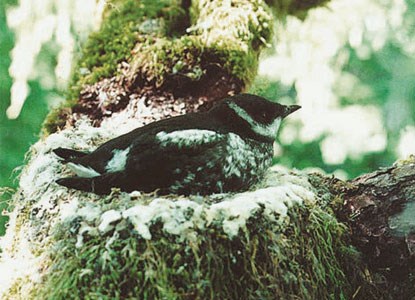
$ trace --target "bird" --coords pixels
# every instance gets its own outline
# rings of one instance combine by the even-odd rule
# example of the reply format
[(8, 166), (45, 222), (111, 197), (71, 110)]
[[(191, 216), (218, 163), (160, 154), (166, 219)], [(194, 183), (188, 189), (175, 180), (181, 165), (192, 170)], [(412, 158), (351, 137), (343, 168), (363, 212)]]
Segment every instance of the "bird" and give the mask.
[(205, 195), (245, 191), (260, 181), (266, 171), (272, 164), (274, 142), (282, 120), (290, 114), (299, 109), (298, 105), (283, 105), (252, 94), (240, 94), (219, 100), (209, 111), (190, 113), (150, 123), (104, 143), (93, 152), (85, 152), (64, 148), (59, 148), (52, 150), (77, 176), (56, 179), (57, 184), (70, 188), (102, 195), (111, 193), (113, 187), (125, 192), (139, 191), (147, 193), (155, 192), (161, 195), (171, 194), (188, 195)]

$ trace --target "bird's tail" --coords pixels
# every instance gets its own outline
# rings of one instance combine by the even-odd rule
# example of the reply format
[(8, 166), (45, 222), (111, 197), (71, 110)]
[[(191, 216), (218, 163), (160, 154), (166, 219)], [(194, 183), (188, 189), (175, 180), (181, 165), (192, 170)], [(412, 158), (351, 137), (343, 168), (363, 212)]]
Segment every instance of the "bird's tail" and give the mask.
[(55, 181), (59, 184), (66, 187), (88, 192), (92, 192), (98, 194), (111, 194), (111, 186), (108, 182), (105, 176), (98, 176), (90, 178), (78, 177), (73, 177), (61, 178)]
[(53, 150), (53, 152), (58, 156), (66, 161), (69, 161), (73, 159), (83, 157), (89, 154), (89, 153), (84, 152), (66, 148), (60, 148), (62, 147)]
[(110, 194), (112, 188), (121, 188), (121, 190), (129, 191), (134, 190), (125, 185), (126, 179), (126, 175), (122, 172), (116, 172), (112, 173), (106, 173), (99, 176), (91, 177), (88, 178), (84, 177), (71, 177), (61, 178), (56, 181), (59, 185), (87, 192), (91, 192), (102, 195), (103, 194)]

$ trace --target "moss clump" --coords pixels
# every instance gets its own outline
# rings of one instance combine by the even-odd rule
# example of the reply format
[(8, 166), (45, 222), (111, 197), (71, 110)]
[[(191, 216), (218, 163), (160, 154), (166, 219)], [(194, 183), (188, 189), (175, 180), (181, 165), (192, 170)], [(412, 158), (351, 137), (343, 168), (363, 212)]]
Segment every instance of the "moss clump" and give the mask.
[[(185, 75), (194, 80), (199, 80), (204, 71), (198, 64), (202, 59), (201, 54), (206, 53), (205, 57), (217, 57), (223, 67), (231, 74), (245, 82), (249, 82), (253, 77), (256, 70), (257, 62), (260, 46), (266, 44), (271, 35), (271, 15), (263, 1), (239, 1), (230, 7), (226, 1), (195, 1), (191, 9), (194, 23), (188, 30), (191, 34), (177, 39), (173, 36), (178, 32), (183, 33), (188, 21), (186, 12), (179, 1), (126, 0), (114, 2), (111, 11), (105, 19), (100, 30), (91, 35), (83, 50), (81, 57), (76, 67), (68, 99), (76, 99), (81, 88), (86, 84), (92, 84), (103, 78), (111, 77), (116, 73), (118, 65), (121, 61), (132, 62), (134, 67), (131, 73), (135, 74), (141, 73), (145, 80), (152, 82), (155, 77), (158, 86), (169, 76), (177, 74), (178, 61), (182, 60), (183, 64), (189, 71)], [(214, 64), (218, 61), (206, 61), (205, 64)]]
[(71, 112), (71, 102), (69, 101), (65, 103), (62, 106), (51, 110), (45, 119), (43, 123), (42, 130), (42, 134), (45, 135), (58, 131), (58, 128), (63, 128), (66, 123), (66, 121)]
[(395, 162), (394, 165), (395, 166), (401, 166), (409, 164), (414, 164), (415, 162), (415, 155), (413, 154), (410, 155), (406, 158), (405, 159), (401, 159)]
[(169, 83), (176, 78), (189, 81), (199, 81), (205, 76), (213, 76), (209, 73), (209, 69), (214, 66), (237, 78), (243, 78), (245, 84), (249, 82), (254, 78), (258, 61), (257, 56), (259, 54), (254, 51), (245, 52), (239, 49), (232, 49), (232, 45), (226, 46), (207, 48), (199, 36), (190, 35), (192, 36), (184, 36), (175, 40), (158, 39), (152, 46), (144, 45), (137, 50), (137, 54), (134, 59), (135, 65), (144, 80), (152, 83), (159, 87)]
[(354, 252), (346, 244), (345, 228), (331, 214), (318, 208), (295, 207), (289, 212), (290, 221), (283, 225), (263, 220), (260, 212), (251, 218), (246, 231), (231, 239), (223, 233), (219, 227), (212, 226), (196, 233), (197, 239), (185, 240), (164, 233), (162, 223), (156, 222), (151, 229), (153, 236), (151, 240), (143, 240), (130, 225), (120, 231), (113, 230), (102, 236), (85, 236), (84, 245), (80, 248), (75, 247), (76, 239), (67, 228), (61, 228), (56, 236), (57, 242), (51, 255), (52, 263), (43, 285), (35, 288), (35, 298), (44, 299), (242, 299), (350, 299), (354, 291), (352, 285), (344, 271), (346, 265), (350, 265), (350, 259), (354, 259)]
[(176, 39), (158, 38), (153, 43), (146, 41), (138, 44), (132, 62), (132, 76), (139, 74), (144, 81), (154, 83), (159, 87), (177, 77), (184, 77), (189, 80), (196, 81), (203, 79), (203, 75), (210, 77), (215, 74), (209, 74), (209, 69), (213, 66), (238, 79), (246, 85), (252, 81), (256, 73), (257, 69), (259, 51), (270, 39), (272, 31), (272, 23), (271, 14), (263, 1), (236, 1), (231, 5), (226, 1), (193, 1), (190, 11), (192, 26), (187, 30), (189, 34)]
[(308, 1), (300, 0), (265, 0), (270, 6), (277, 15), (278, 17), (283, 18), (288, 15), (292, 15), (297, 17), (303, 21), (306, 17), (309, 10), (313, 8), (326, 6), (330, 0), (306, 0)]
[(179, 1), (163, 0), (159, 1), (147, 0), (138, 1), (136, 0), (126, 0), (124, 1), (118, 1), (107, 7), (110, 7), (99, 31), (91, 34), (83, 49), (81, 57), (76, 67), (69, 95), (69, 99), (77, 99), (80, 89), (86, 84), (92, 84), (103, 78), (111, 77), (116, 73), (118, 64), (122, 61), (128, 61), (131, 59), (132, 51), (135, 45), (139, 40), (140, 34), (146, 34), (154, 36), (160, 36), (168, 34), (172, 34), (175, 28), (174, 24), (180, 23), (185, 16), (184, 10), (180, 6)]

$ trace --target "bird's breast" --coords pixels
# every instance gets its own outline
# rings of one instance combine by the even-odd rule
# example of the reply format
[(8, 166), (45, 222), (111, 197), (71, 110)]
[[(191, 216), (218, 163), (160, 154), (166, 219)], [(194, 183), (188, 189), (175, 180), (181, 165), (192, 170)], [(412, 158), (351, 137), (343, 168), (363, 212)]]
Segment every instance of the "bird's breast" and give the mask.
[(270, 166), (272, 158), (272, 145), (268, 145), (267, 143), (262, 143), (249, 139), (243, 139), (239, 136), (233, 133), (230, 133), (227, 142), (225, 159), (223, 165), (223, 173), (225, 177), (238, 177), (243, 179), (258, 175), (264, 172), (264, 170)]
[(172, 178), (177, 178), (169, 188), (172, 193), (188, 193), (192, 194), (203, 193), (218, 193), (248, 189), (251, 185), (259, 180), (267, 168), (271, 165), (272, 159), (272, 145), (242, 138), (238, 134), (230, 133), (225, 135), (222, 141), (211, 148), (204, 152), (193, 160), (186, 160), (172, 172)]

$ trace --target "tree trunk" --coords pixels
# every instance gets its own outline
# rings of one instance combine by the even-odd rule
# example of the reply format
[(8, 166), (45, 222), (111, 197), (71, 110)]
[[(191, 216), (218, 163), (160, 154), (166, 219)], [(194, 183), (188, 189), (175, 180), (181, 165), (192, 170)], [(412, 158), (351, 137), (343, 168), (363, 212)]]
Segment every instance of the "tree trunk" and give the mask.
[(49, 115), (44, 127), (44, 136), (32, 149), (29, 161), (20, 179), (20, 187), (13, 200), (13, 210), (6, 236), (2, 240), (0, 273), (9, 275), (0, 279), (2, 299), (249, 299), (410, 299), (413, 295), (414, 248), (413, 219), (415, 164), (412, 159), (388, 169), (364, 176), (347, 183), (320, 175), (289, 171), (278, 167), (272, 168), (261, 183), (250, 192), (228, 195), (179, 197), (173, 195), (162, 197), (135, 192), (128, 194), (115, 190), (107, 197), (63, 188), (53, 181), (68, 173), (51, 150), (58, 147), (90, 150), (105, 141), (139, 126), (168, 117), (209, 108), (215, 100), (243, 91), (255, 76), (259, 52), (270, 40), (273, 22), (272, 7), (280, 19), (288, 13), (304, 18), (307, 10), (327, 1), (267, 1), (268, 5), (261, 0), (219, 1), (190, 1), (116, 0), (107, 8), (101, 30), (91, 36), (75, 69), (67, 103)]

